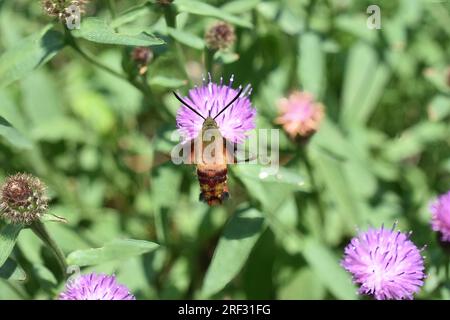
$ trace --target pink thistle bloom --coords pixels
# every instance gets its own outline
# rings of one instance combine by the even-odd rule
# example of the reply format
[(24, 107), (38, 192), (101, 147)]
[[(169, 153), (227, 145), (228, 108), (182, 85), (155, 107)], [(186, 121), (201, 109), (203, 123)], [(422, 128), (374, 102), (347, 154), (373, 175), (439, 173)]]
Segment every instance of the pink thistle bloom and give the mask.
[[(247, 131), (251, 130), (255, 128), (255, 123), (256, 109), (252, 107), (249, 97), (252, 88), (248, 84), (235, 102), (215, 119), (220, 131), (221, 135), (228, 140), (235, 143), (241, 143), (247, 138)], [(213, 83), (210, 78), (208, 83), (205, 82), (201, 87), (195, 87), (188, 92), (188, 96), (182, 99), (191, 106), (205, 118), (209, 116), (213, 118), (240, 92), (241, 86), (237, 89), (232, 88), (233, 80), (233, 75), (228, 85), (225, 85), (221, 79), (219, 84)], [(176, 119), (178, 130), (184, 140), (195, 139), (201, 132), (204, 120), (198, 115), (182, 104), (177, 113)]]
[(291, 138), (295, 138), (298, 135), (302, 137), (307, 137), (317, 131), (324, 114), (323, 110), (323, 106), (321, 103), (315, 102), (312, 95), (305, 92), (295, 91), (290, 94), (288, 98), (281, 98), (277, 104), (281, 115), (276, 119), (276, 123), (282, 125), (285, 131), (289, 134)]
[(424, 261), (420, 251), (409, 238), (409, 234), (405, 234), (399, 231), (394, 232), (395, 224), (391, 231), (383, 228), (377, 229), (370, 228), (367, 232), (361, 232), (355, 237), (351, 241), (345, 249), (345, 253), (341, 264), (346, 270), (352, 274), (354, 281), (360, 285), (359, 293), (372, 296), (378, 300), (385, 300), (392, 299), (396, 300), (405, 299), (413, 299), (413, 295), (419, 291), (425, 277), (424, 270)]
[(114, 275), (111, 276), (103, 274), (89, 273), (91, 274), (82, 275), (74, 279), (67, 282), (65, 290), (59, 296), (59, 300), (135, 300), (135, 297), (132, 295), (127, 287), (118, 283)]
[(432, 229), (440, 233), (441, 237), (441, 241), (450, 242), (450, 190), (446, 194), (440, 195), (436, 201), (431, 205), (430, 209), (432, 213)]

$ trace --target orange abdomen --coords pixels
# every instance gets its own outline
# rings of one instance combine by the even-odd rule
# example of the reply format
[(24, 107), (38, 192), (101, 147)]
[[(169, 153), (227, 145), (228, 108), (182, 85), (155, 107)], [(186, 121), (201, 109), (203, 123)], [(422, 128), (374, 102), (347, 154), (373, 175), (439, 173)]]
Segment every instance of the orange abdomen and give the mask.
[(208, 166), (197, 166), (197, 173), (200, 185), (201, 192), (200, 196), (200, 200), (205, 201), (208, 205), (212, 206), (221, 204), (225, 200), (229, 197), (227, 182), (227, 169), (226, 165), (222, 166), (216, 166), (212, 167)]

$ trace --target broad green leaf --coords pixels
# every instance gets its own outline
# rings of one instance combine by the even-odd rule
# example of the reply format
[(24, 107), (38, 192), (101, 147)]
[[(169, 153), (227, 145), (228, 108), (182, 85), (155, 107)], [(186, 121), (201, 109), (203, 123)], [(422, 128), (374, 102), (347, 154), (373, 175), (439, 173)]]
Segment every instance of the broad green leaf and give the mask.
[(150, 10), (149, 3), (145, 2), (143, 3), (135, 6), (127, 9), (127, 10), (119, 14), (119, 16), (112, 21), (110, 25), (112, 28), (116, 28), (133, 21), (140, 17), (148, 14)]
[(297, 74), (298, 72), (298, 78), (302, 86), (303, 90), (313, 94), (316, 99), (320, 99), (324, 89), (324, 80), (325, 56), (322, 47), (322, 43), (320, 38), (316, 33), (308, 32), (307, 33), (300, 35), (299, 48), (299, 60)]
[(233, 166), (232, 170), (234, 170), (236, 174), (239, 178), (246, 178), (257, 181), (265, 183), (271, 183), (282, 184), (290, 186), (295, 190), (306, 191), (310, 191), (310, 186), (303, 176), (298, 173), (292, 169), (283, 167), (279, 167), (275, 173), (274, 168), (251, 164), (241, 164), (239, 165)]
[(21, 224), (6, 224), (0, 231), (0, 268), (6, 262), (12, 251), (15, 245), (18, 236), (23, 227)]
[(326, 292), (325, 288), (321, 282), (317, 280), (317, 276), (312, 272), (310, 268), (303, 268), (291, 276), (286, 283), (280, 286), (278, 293), (278, 299), (285, 300), (319, 300), (324, 298)]
[(362, 39), (368, 42), (373, 43), (377, 40), (377, 32), (368, 28), (367, 27), (367, 16), (364, 12), (359, 14), (341, 14), (337, 16), (334, 23), (337, 29), (346, 32), (355, 36), (359, 39)]
[(219, 50), (214, 55), (214, 60), (222, 64), (229, 64), (235, 62), (240, 58), (239, 54), (232, 52), (223, 51)]
[(247, 209), (236, 212), (226, 226), (224, 231), (215, 250), (212, 260), (207, 270), (202, 289), (202, 295), (205, 297), (210, 297), (224, 288), (239, 272), (247, 260), (251, 251), (264, 229), (265, 224), (264, 219), (261, 213), (255, 209)]
[(183, 86), (187, 84), (187, 80), (169, 77), (162, 75), (157, 75), (149, 79), (149, 84), (153, 86), (159, 86), (167, 88), (178, 88)]
[(320, 150), (314, 153), (314, 161), (326, 187), (327, 193), (330, 199), (337, 207), (342, 219), (345, 221), (347, 227), (347, 231), (353, 231), (354, 226), (360, 222), (363, 216), (356, 204), (357, 200), (353, 192), (348, 186), (348, 180), (344, 172), (344, 168), (342, 163), (324, 152)]
[(203, 2), (195, 0), (175, 0), (174, 3), (177, 7), (180, 12), (185, 12), (198, 15), (214, 17), (231, 23), (239, 26), (248, 28), (252, 28), (252, 23), (247, 20), (233, 15), (225, 11)]
[(0, 88), (8, 85), (14, 81), (23, 77), (35, 69), (44, 64), (56, 55), (58, 51), (64, 47), (64, 40), (61, 33), (51, 29), (51, 24), (39, 32), (28, 37), (23, 40), (15, 46), (9, 49), (0, 56)]
[(177, 41), (183, 44), (191, 47), (197, 49), (201, 50), (204, 48), (205, 44), (203, 39), (189, 32), (178, 29), (167, 27), (168, 32), (170, 36), (174, 38)]
[(348, 126), (365, 123), (368, 119), (379, 100), (387, 83), (390, 74), (389, 70), (385, 64), (379, 63), (376, 50), (367, 44), (361, 43), (357, 43), (351, 50), (347, 62), (343, 89), (341, 107), (342, 105), (341, 121)]
[(62, 116), (63, 104), (61, 98), (61, 93), (56, 85), (56, 83), (49, 73), (44, 70), (46, 69), (40, 69), (24, 78), (21, 82), (21, 86), (23, 98), (23, 104), (24, 114), (27, 120), (29, 120), (29, 126), (33, 128), (38, 128), (42, 126), (49, 127), (53, 126), (47, 123), (59, 120)]
[(16, 261), (10, 258), (8, 258), (4, 264), (0, 268), (0, 278), (9, 280), (18, 281), (25, 281), (27, 277), (27, 276), (24, 270), (18, 265)]
[(428, 114), (429, 118), (433, 121), (438, 121), (443, 120), (447, 117), (450, 116), (450, 97), (449, 97), (442, 95), (438, 95), (433, 98), (433, 99), (428, 106)]
[(2, 137), (9, 143), (13, 146), (20, 149), (31, 149), (33, 145), (31, 141), (14, 128), (12, 127), (10, 123), (0, 116), (0, 137)]
[(236, 0), (234, 1), (229, 1), (224, 4), (221, 8), (221, 10), (223, 10), (231, 14), (240, 14), (244, 12), (249, 11), (255, 8), (262, 1), (260, 0)]
[(135, 46), (152, 46), (164, 44), (164, 41), (145, 31), (137, 32), (139, 33), (133, 32), (127, 33), (123, 31), (117, 33), (112, 26), (108, 25), (106, 21), (98, 18), (83, 18), (80, 29), (76, 30), (72, 32), (75, 37), (79, 37), (90, 41), (98, 43), (122, 45)]
[(322, 283), (333, 295), (339, 299), (351, 300), (356, 299), (356, 289), (352, 283), (350, 277), (339, 264), (339, 258), (328, 248), (323, 244), (312, 238), (306, 238), (304, 244), (303, 251), (303, 255), (314, 272), (316, 279)]
[(158, 248), (158, 244), (151, 242), (142, 240), (124, 239), (118, 239), (120, 240), (115, 240), (105, 245), (104, 247), (84, 250), (78, 250), (73, 252), (68, 255), (67, 260), (68, 264), (71, 265), (86, 266), (100, 264), (106, 262), (118, 260), (123, 260), (152, 251)]

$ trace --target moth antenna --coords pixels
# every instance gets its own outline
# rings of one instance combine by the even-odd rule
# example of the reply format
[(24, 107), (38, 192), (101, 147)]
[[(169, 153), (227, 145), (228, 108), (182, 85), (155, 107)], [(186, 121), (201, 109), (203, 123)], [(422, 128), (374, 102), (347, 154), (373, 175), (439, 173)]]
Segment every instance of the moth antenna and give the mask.
[(245, 89), (241, 88), (239, 92), (231, 101), (231, 102), (226, 105), (213, 119), (215, 120), (218, 116), (234, 103), (239, 97), (243, 91)]
[(183, 100), (183, 99), (178, 96), (176, 92), (173, 91), (173, 93), (177, 99), (178, 100), (184, 105), (192, 111), (203, 119), (205, 120), (207, 119), (203, 116), (197, 111), (189, 105), (184, 101)]

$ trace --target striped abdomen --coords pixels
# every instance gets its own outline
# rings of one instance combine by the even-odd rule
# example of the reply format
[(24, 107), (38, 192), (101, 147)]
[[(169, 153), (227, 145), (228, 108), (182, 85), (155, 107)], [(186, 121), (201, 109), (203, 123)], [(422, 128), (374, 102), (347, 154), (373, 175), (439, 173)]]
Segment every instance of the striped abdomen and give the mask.
[(197, 173), (200, 185), (201, 192), (200, 195), (200, 200), (205, 202), (211, 206), (222, 204), (224, 200), (228, 199), (229, 196), (227, 182), (227, 169), (226, 164), (222, 166), (197, 166)]

